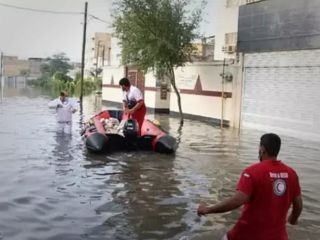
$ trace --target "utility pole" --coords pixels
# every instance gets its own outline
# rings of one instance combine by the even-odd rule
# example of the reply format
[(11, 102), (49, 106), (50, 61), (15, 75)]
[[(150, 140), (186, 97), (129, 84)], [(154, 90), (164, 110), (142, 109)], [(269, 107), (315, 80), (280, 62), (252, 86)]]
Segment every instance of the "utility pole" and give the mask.
[(96, 50), (97, 50), (96, 53), (96, 66), (95, 70), (96, 68), (95, 73), (95, 77), (97, 80), (98, 74), (98, 65), (99, 61), (100, 49), (100, 42), (102, 41), (98, 40)]
[(226, 63), (226, 59), (224, 58), (223, 64), (222, 79), (222, 83), (221, 100), (221, 116), (220, 125), (221, 129), (223, 128), (224, 116), (224, 103), (225, 87), (225, 71)]
[(108, 64), (110, 67), (111, 63), (111, 47), (109, 47), (108, 50)]
[(3, 54), (1, 51), (0, 58), (0, 73), (1, 89), (1, 103), (3, 102), (4, 88), (4, 75), (3, 77), (4, 73), (3, 58)]
[(86, 36), (87, 20), (87, 12), (88, 4), (89, 3), (85, 2), (84, 20), (83, 37), (82, 51), (81, 66), (81, 75), (80, 92), (80, 103), (82, 107), (83, 94), (83, 90), (84, 74), (85, 55), (86, 40)]
[(105, 44), (103, 45), (102, 56), (102, 68), (104, 66), (105, 52)]

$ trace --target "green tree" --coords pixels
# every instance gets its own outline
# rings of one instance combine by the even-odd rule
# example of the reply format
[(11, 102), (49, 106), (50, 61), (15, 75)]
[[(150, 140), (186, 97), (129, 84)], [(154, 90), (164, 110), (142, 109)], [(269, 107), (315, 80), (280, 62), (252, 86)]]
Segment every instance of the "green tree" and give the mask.
[(47, 63), (41, 65), (41, 72), (43, 76), (53, 77), (56, 73), (59, 73), (65, 75), (67, 74), (70, 69), (72, 69), (72, 67), (69, 63), (70, 59), (66, 57), (65, 53), (54, 54), (51, 58), (47, 58)]
[(90, 71), (90, 75), (95, 78), (97, 78), (102, 75), (103, 69), (101, 68), (97, 68), (92, 71)]
[(20, 69), (20, 75), (26, 77), (28, 77), (30, 73), (30, 70), (26, 69), (22, 69), (21, 71)]
[(202, 12), (205, 2), (201, 1), (201, 6), (191, 11), (190, 0), (120, 0), (115, 5), (114, 25), (117, 38), (118, 36), (122, 49), (122, 60), (123, 64), (132, 64), (137, 66), (144, 71), (153, 70), (159, 78), (167, 77), (170, 81), (173, 88), (177, 96), (178, 103), (181, 120), (181, 124), (183, 124), (183, 114), (181, 104), (181, 98), (176, 84), (174, 70), (176, 68), (184, 65), (191, 60), (190, 56), (195, 50), (192, 41), (199, 37), (197, 31), (201, 18)]

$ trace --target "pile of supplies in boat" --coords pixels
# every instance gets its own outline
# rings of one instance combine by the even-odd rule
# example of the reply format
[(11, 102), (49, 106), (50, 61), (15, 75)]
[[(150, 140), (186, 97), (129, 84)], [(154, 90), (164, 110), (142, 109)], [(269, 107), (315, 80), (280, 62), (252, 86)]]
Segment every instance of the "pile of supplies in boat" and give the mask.
[(159, 122), (145, 119), (141, 127), (141, 131), (139, 131), (138, 122), (134, 119), (125, 117), (122, 110), (104, 110), (91, 118), (83, 126), (82, 134), (84, 137), (87, 149), (95, 153), (128, 150), (149, 150), (161, 153), (174, 153), (177, 147), (176, 139), (171, 136), (159, 126)]

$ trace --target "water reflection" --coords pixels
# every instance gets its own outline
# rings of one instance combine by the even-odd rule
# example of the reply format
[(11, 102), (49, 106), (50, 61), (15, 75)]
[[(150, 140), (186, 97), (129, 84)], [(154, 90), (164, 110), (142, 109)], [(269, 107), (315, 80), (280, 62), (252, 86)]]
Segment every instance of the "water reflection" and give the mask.
[[(233, 192), (241, 170), (248, 165), (257, 161), (257, 149), (261, 133), (254, 131), (242, 131), (240, 135), (231, 129), (222, 130), (207, 123), (187, 119), (182, 129), (179, 129), (179, 119), (162, 114), (148, 117), (158, 119), (163, 127), (180, 140), (179, 147), (175, 155), (164, 155), (151, 152), (122, 152), (109, 155), (99, 155), (88, 153), (79, 134), (81, 122), (106, 106), (101, 106), (100, 96), (85, 96), (82, 114), (75, 114), (72, 136), (60, 136), (55, 133), (55, 118), (47, 108), (48, 97), (32, 89), (19, 90), (6, 91), (5, 102), (0, 104), (0, 119), (3, 127), (0, 131), (0, 183), (0, 236), (5, 239), (133, 239), (217, 239), (237, 220), (238, 212), (213, 215), (199, 219), (196, 214), (197, 205), (202, 201), (212, 203), (230, 196)], [(289, 227), (289, 235), (292, 240), (308, 239), (315, 240), (320, 238), (319, 201), (320, 186), (316, 180), (320, 172), (319, 151), (318, 143), (307, 142), (291, 138), (283, 137), (283, 146), (279, 157), (298, 171), (300, 178), (305, 202), (305, 206), (299, 226)]]

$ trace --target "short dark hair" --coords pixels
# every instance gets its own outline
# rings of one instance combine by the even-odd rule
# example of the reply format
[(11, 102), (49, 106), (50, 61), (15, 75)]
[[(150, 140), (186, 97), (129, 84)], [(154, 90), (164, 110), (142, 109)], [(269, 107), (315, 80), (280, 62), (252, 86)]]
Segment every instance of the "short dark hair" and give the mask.
[(129, 79), (127, 78), (122, 78), (121, 80), (120, 78), (119, 85), (129, 87), (131, 85)]
[(280, 150), (281, 144), (281, 140), (279, 136), (273, 133), (269, 133), (262, 135), (260, 141), (260, 145), (265, 147), (267, 154), (272, 157), (277, 157), (278, 154)]
[(65, 97), (67, 95), (65, 91), (61, 91), (60, 94), (61, 97)]

